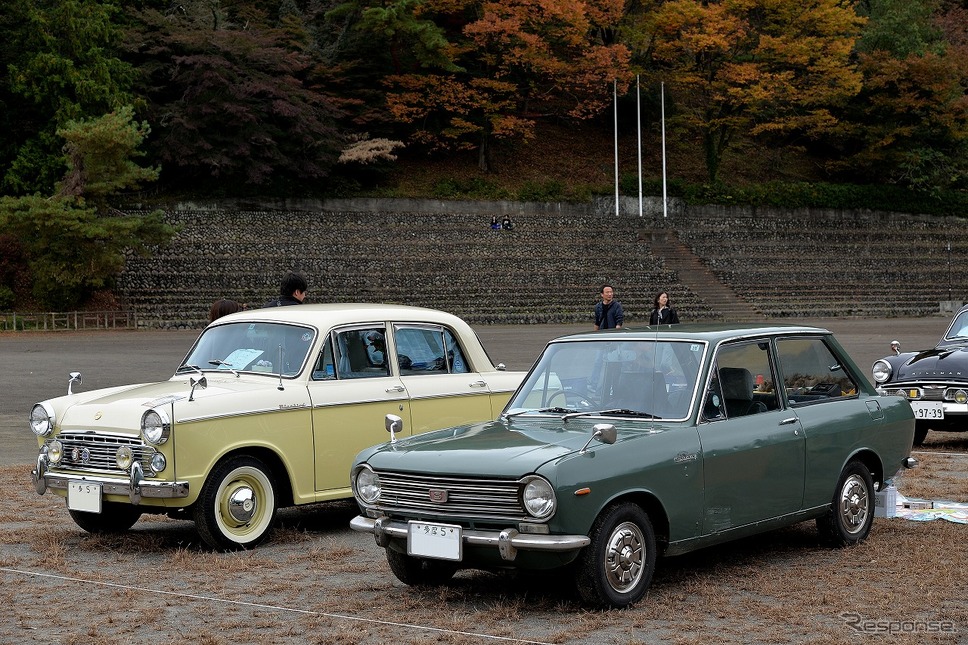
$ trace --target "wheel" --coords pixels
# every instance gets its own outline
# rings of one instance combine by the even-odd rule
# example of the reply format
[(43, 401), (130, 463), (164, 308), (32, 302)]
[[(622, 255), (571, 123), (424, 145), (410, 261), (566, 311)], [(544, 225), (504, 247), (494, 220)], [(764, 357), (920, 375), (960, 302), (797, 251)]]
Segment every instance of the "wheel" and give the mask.
[(916, 422), (914, 437), (913, 442), (913, 446), (921, 446), (925, 439), (928, 432), (927, 426), (920, 422)]
[(630, 503), (620, 503), (606, 509), (598, 518), (592, 528), (590, 544), (583, 551), (578, 562), (576, 580), (579, 594), (584, 601), (595, 605), (625, 607), (641, 599), (649, 587), (656, 565), (656, 542), (654, 530), (647, 514), (637, 505)]
[(95, 513), (68, 509), (70, 516), (79, 527), (91, 534), (120, 533), (127, 531), (142, 516), (142, 511), (136, 506), (130, 504), (110, 502), (103, 502), (101, 513)]
[(277, 506), (274, 480), (270, 470), (258, 459), (246, 455), (228, 459), (217, 466), (205, 482), (193, 511), (196, 527), (203, 540), (213, 548), (221, 550), (234, 550), (252, 548), (266, 539), (275, 517)]
[(846, 466), (840, 477), (829, 509), (825, 515), (817, 519), (817, 526), (823, 540), (835, 546), (849, 546), (863, 541), (869, 535), (874, 515), (874, 492), (872, 476), (866, 466), (858, 461), (853, 461)]
[(389, 567), (395, 576), (402, 582), (411, 586), (434, 586), (442, 584), (451, 579), (457, 570), (457, 566), (454, 562), (439, 560), (418, 558), (387, 548), (386, 555)]

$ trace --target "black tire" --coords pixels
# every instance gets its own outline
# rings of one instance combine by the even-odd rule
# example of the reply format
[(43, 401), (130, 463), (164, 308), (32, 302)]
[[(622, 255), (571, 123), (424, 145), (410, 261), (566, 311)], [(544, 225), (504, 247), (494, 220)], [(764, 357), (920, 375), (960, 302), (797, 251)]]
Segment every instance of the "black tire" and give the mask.
[(928, 432), (928, 427), (920, 422), (916, 422), (913, 444), (914, 447), (921, 446), (924, 442)]
[(110, 502), (102, 502), (102, 513), (95, 513), (68, 509), (70, 516), (79, 527), (92, 534), (113, 534), (125, 532), (131, 528), (141, 516), (142, 512), (139, 507), (130, 504)]
[(577, 565), (576, 583), (579, 594), (585, 602), (598, 606), (625, 607), (641, 599), (649, 587), (655, 570), (657, 553), (654, 529), (648, 516), (642, 508), (632, 503), (620, 503), (605, 509), (596, 520), (591, 532), (591, 543), (583, 550)]
[(410, 586), (435, 586), (445, 583), (452, 578), (459, 566), (449, 561), (418, 558), (387, 548), (386, 555), (389, 567), (395, 576), (402, 582)]
[(866, 539), (872, 526), (875, 503), (873, 481), (869, 469), (860, 461), (853, 461), (847, 464), (838, 481), (830, 507), (825, 515), (817, 519), (817, 526), (822, 540), (830, 545), (840, 547), (854, 545)]
[(228, 459), (216, 466), (206, 481), (194, 506), (193, 515), (197, 530), (204, 541), (215, 550), (236, 550), (253, 548), (264, 541), (268, 536), (275, 519), (277, 508), (276, 486), (272, 472), (263, 462), (251, 456), (241, 456)]

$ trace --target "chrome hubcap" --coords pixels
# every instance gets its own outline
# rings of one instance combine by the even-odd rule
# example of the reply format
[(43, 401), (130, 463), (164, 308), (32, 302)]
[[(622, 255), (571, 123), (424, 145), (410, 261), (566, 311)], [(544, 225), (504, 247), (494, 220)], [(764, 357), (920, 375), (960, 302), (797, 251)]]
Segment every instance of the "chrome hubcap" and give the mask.
[(637, 525), (628, 522), (618, 525), (611, 535), (607, 546), (604, 565), (607, 580), (610, 586), (616, 591), (624, 593), (635, 587), (641, 579), (643, 569), (644, 551), (644, 536)]
[(227, 510), (232, 519), (240, 525), (249, 524), (259, 508), (254, 491), (250, 486), (241, 484), (230, 493), (228, 499)]
[(845, 482), (841, 492), (841, 514), (845, 529), (851, 533), (855, 533), (862, 529), (868, 516), (870, 502), (867, 489), (862, 478), (856, 475), (852, 475)]

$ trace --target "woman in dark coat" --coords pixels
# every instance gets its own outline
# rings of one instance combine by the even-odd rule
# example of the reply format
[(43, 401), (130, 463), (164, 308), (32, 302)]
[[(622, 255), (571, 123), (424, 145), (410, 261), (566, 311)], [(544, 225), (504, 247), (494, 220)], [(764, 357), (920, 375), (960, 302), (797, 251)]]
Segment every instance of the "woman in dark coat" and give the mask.
[(671, 305), (671, 301), (667, 292), (663, 291), (655, 295), (654, 304), (654, 308), (650, 315), (650, 325), (669, 324), (675, 324), (680, 322), (676, 311)]

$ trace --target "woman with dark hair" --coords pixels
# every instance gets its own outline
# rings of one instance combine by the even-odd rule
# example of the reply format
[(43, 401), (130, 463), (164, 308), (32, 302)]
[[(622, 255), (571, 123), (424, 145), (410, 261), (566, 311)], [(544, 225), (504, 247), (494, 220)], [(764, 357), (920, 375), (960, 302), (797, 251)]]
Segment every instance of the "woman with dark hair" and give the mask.
[(223, 316), (240, 311), (244, 308), (242, 305), (236, 301), (227, 299), (219, 299), (214, 302), (210, 310), (209, 321), (210, 323)]
[(655, 296), (654, 303), (654, 308), (650, 315), (650, 325), (671, 324), (675, 324), (680, 322), (676, 311), (671, 305), (671, 301), (667, 292), (661, 291)]

